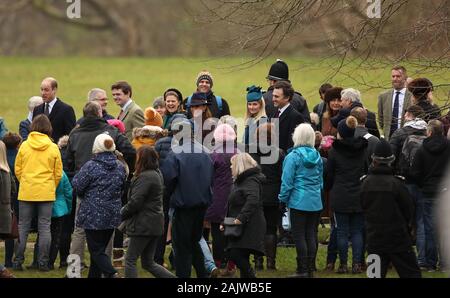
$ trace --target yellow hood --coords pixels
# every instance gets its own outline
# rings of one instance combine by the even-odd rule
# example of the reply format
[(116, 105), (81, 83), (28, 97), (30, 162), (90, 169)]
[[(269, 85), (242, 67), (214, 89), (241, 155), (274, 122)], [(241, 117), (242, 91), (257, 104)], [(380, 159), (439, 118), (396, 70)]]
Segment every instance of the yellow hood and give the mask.
[(37, 132), (31, 132), (28, 137), (27, 139), (28, 143), (32, 149), (42, 151), (46, 150), (52, 143), (51, 139), (45, 134), (44, 134)]

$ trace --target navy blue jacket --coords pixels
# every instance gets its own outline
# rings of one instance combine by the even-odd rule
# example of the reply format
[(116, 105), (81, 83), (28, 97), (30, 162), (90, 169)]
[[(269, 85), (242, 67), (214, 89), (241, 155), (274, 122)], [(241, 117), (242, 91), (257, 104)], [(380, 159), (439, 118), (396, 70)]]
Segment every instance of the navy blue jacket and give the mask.
[(164, 181), (167, 191), (170, 196), (170, 207), (175, 208), (207, 207), (211, 204), (212, 198), (212, 186), (214, 170), (213, 163), (206, 149), (200, 143), (194, 142), (186, 144), (175, 146), (165, 159), (164, 164), (161, 168), (164, 177)]

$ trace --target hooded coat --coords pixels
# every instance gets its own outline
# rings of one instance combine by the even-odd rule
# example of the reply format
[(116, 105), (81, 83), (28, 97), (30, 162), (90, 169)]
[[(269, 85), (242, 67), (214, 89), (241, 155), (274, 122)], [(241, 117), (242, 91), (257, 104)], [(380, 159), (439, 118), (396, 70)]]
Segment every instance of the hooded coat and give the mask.
[(443, 136), (432, 136), (427, 138), (423, 142), (422, 147), (418, 149), (414, 158), (410, 174), (412, 179), (414, 180), (421, 189), (425, 197), (428, 198), (434, 199), (444, 188), (441, 183), (446, 174), (450, 158), (450, 145), (448, 140)]
[(168, 154), (161, 166), (161, 170), (168, 195), (170, 195), (170, 207), (175, 208), (207, 207), (211, 204), (212, 196), (212, 182), (214, 171), (212, 160), (205, 148), (199, 143), (194, 141), (191, 143), (185, 143), (181, 145), (174, 146), (172, 151)]
[(417, 117), (416, 119), (406, 122), (403, 127), (395, 131), (391, 136), (389, 140), (391, 147), (393, 153), (396, 159), (395, 160), (394, 168), (400, 171), (398, 163), (403, 146), (408, 136), (415, 135), (426, 136), (427, 123), (423, 120)]
[(327, 174), (326, 189), (330, 191), (330, 195), (331, 207), (334, 212), (347, 213), (354, 213), (361, 212), (360, 196), (361, 184), (360, 178), (367, 173), (368, 167), (368, 162), (366, 156), (366, 151), (368, 144), (367, 140), (361, 137), (356, 138), (348, 138), (334, 141), (332, 147), (329, 152), (327, 163)]
[(35, 131), (30, 133), (27, 140), (22, 144), (16, 157), (15, 168), (15, 174), (20, 184), (18, 196), (18, 201), (41, 202), (55, 201), (55, 195), (56, 189), (61, 179), (63, 170), (61, 155), (57, 145), (53, 143), (47, 135)]
[(205, 220), (215, 223), (222, 223), (227, 212), (228, 203), (228, 197), (230, 193), (233, 182), (231, 170), (231, 157), (237, 153), (237, 149), (234, 148), (234, 152), (228, 152), (225, 144), (220, 143), (213, 151), (214, 152), (210, 155), (214, 168), (214, 172), (212, 188), (213, 197), (212, 202), (205, 214)]
[(323, 166), (322, 159), (318, 151), (314, 148), (306, 146), (300, 146), (294, 148), (286, 157), (283, 163), (283, 171), (281, 188), (279, 196), (279, 200), (284, 203), (290, 208), (302, 211), (319, 211), (323, 209), (321, 195), (323, 188)]
[(367, 234), (367, 247), (369, 251), (389, 253), (397, 253), (408, 251), (412, 249), (412, 241), (409, 233), (414, 213), (414, 204), (404, 183), (403, 179), (394, 176), (391, 168), (385, 165), (371, 168), (369, 174), (364, 180), (361, 187), (361, 203), (365, 217), (365, 225)]
[(229, 197), (228, 210), (227, 216), (236, 218), (241, 221), (244, 226), (242, 236), (238, 238), (228, 238), (228, 244), (227, 249), (234, 248), (249, 249), (255, 254), (260, 255), (264, 254), (264, 237), (266, 230), (266, 223), (263, 211), (262, 198), (262, 183), (265, 178), (261, 172), (260, 168), (252, 168), (245, 171), (238, 176), (234, 183)]
[(71, 213), (72, 205), (73, 193), (72, 195), (73, 190), (68, 178), (64, 171), (62, 178), (56, 190), (56, 199), (53, 205), (52, 213), (52, 217), (56, 218), (64, 216)]
[[(259, 145), (255, 148), (256, 153), (251, 153), (252, 158), (257, 162), (266, 178), (262, 183), (263, 190), (262, 197), (264, 206), (272, 206), (277, 208), (279, 204), (278, 196), (280, 192), (281, 183), (281, 179), (283, 171), (283, 163), (285, 156), (284, 151), (274, 146), (265, 146)], [(254, 147), (250, 147), (250, 152), (254, 152)]]
[(126, 173), (123, 166), (112, 152), (103, 152), (95, 155), (91, 160), (84, 164), (80, 170), (74, 177), (72, 181), (72, 185), (81, 201), (76, 221), (76, 226), (85, 229), (98, 230), (115, 229), (120, 223), (121, 219), (120, 214), (120, 210), (122, 206), (121, 198), (126, 178)]

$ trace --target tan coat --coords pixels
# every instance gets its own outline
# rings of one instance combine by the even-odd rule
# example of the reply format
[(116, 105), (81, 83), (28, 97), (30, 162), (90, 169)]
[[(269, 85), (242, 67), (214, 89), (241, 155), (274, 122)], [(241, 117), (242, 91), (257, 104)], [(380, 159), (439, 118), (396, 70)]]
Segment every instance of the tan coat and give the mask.
[(144, 126), (145, 124), (144, 114), (142, 109), (133, 101), (127, 108), (127, 109), (124, 115), (117, 120), (121, 120), (124, 123), (125, 127), (125, 134), (129, 141), (132, 142), (133, 138), (132, 133), (134, 128), (136, 127), (140, 128)]
[[(389, 140), (390, 129), (391, 125), (392, 117), (392, 105), (394, 89), (389, 90), (384, 92), (379, 95), (378, 100), (378, 119), (379, 125), (382, 130), (385, 140)], [(412, 105), (412, 93), (406, 90), (404, 102), (402, 111), (401, 128), (404, 124), (404, 119), (403, 117), (407, 108)]]

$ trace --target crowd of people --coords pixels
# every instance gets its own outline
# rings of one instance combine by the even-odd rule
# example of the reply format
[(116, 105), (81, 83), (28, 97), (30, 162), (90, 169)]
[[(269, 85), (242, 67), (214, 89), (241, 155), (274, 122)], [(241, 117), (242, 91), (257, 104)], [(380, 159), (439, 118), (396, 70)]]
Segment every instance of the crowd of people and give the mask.
[[(53, 271), (59, 253), (59, 268), (73, 265), (66, 263), (69, 255), (80, 256), (80, 270), (88, 269), (88, 278), (119, 278), (118, 268), (123, 268), (126, 278), (138, 278), (137, 261), (141, 257), (142, 268), (158, 278), (189, 278), (193, 266), (198, 278), (233, 276), (238, 268), (241, 278), (253, 278), (266, 265), (266, 270), (276, 270), (277, 246), (290, 238), (296, 250), (296, 270), (291, 277), (313, 277), (316, 270), (357, 274), (365, 271), (367, 254), (377, 254), (381, 259), (381, 276), (385, 277), (390, 263), (401, 277), (421, 277), (421, 271), (447, 270), (441, 254), (435, 216), (437, 197), (448, 189), (443, 183), (450, 157), (450, 144), (447, 136), (450, 120), (433, 101), (433, 83), (425, 78), (408, 79), (406, 69), (401, 66), (392, 67), (391, 74), (392, 89), (379, 95), (377, 114), (365, 108), (359, 90), (323, 84), (319, 89), (321, 101), (310, 114), (307, 101), (290, 83), (288, 64), (278, 59), (268, 71), (268, 91), (254, 85), (247, 88), (242, 140), (238, 140), (238, 122), (231, 115), (227, 100), (212, 91), (214, 80), (208, 71), (199, 72), (196, 81), (196, 90), (186, 98), (176, 87), (168, 89), (144, 110), (132, 99), (132, 86), (122, 80), (111, 85), (111, 95), (121, 112), (116, 118), (107, 113), (107, 91), (96, 87), (89, 91), (82, 115), (77, 121), (74, 109), (57, 97), (58, 83), (54, 78), (45, 78), (41, 84), (41, 96), (30, 97), (27, 118), (21, 122), (17, 133), (8, 131), (4, 122), (0, 117), (0, 237), (5, 239), (5, 261), (0, 266), (0, 277), (14, 277), (12, 272), (26, 270)], [(330, 229), (325, 268), (316, 268), (318, 247), (318, 225), (325, 219), (329, 219)], [(34, 231), (38, 234), (30, 266), (24, 265), (29, 233)], [(11, 236), (17, 218), (18, 237)], [(352, 261), (349, 268), (348, 251), (351, 245)], [(288, 218), (288, 228), (281, 224), (284, 216)], [(89, 254), (89, 263), (85, 257), (86, 243)], [(171, 248), (168, 261), (166, 248)]]

